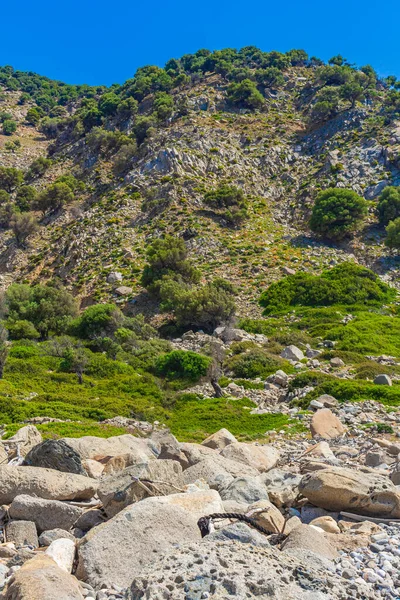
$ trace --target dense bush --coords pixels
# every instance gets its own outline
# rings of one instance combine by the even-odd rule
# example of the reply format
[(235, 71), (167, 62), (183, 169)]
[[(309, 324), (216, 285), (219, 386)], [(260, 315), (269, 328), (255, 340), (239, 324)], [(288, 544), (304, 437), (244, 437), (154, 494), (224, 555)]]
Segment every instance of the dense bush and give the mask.
[(14, 120), (10, 119), (7, 119), (3, 121), (2, 130), (4, 135), (12, 135), (17, 129), (17, 124)]
[(16, 195), (15, 203), (18, 208), (21, 212), (29, 211), (32, 207), (37, 197), (37, 193), (36, 189), (31, 186), (25, 185), (19, 188)]
[(23, 181), (23, 175), (22, 171), (16, 168), (0, 166), (0, 189), (6, 190), (8, 192), (13, 192)]
[(322, 235), (328, 239), (339, 240), (352, 234), (359, 227), (367, 213), (367, 202), (355, 192), (351, 190), (340, 188), (329, 188), (319, 193), (316, 199), (310, 222), (310, 226), (313, 231)]
[(51, 165), (53, 160), (43, 157), (39, 157), (32, 162), (28, 170), (25, 175), (25, 180), (30, 181), (38, 177), (42, 176)]
[(248, 203), (241, 189), (233, 185), (222, 184), (216, 188), (206, 193), (204, 197), (205, 203), (217, 211), (222, 215), (229, 224), (234, 225), (240, 225), (248, 216), (247, 209)]
[(276, 283), (272, 284), (262, 295), (260, 301), (266, 315), (288, 310), (294, 306), (329, 306), (337, 304), (342, 305), (367, 304), (373, 305), (388, 302), (394, 298), (396, 294), (394, 290), (385, 284), (370, 270), (351, 263), (343, 263), (330, 270), (325, 271), (319, 276), (303, 273), (298, 273), (294, 275), (290, 275)]
[(42, 192), (37, 196), (33, 204), (34, 208), (41, 211), (43, 215), (49, 212), (53, 212), (61, 209), (65, 205), (71, 203), (74, 199), (74, 194), (69, 185), (60, 181), (59, 183), (54, 183), (50, 185)]
[(13, 232), (18, 247), (24, 247), (28, 237), (36, 232), (38, 228), (38, 224), (36, 219), (32, 214), (27, 212), (20, 213), (16, 213), (11, 217), (10, 222), (10, 226)]
[(378, 201), (377, 208), (379, 219), (380, 224), (384, 225), (388, 225), (389, 222), (394, 220), (400, 217), (400, 187), (391, 186), (387, 186), (383, 191), (379, 197)]
[(190, 284), (199, 282), (200, 276), (200, 272), (188, 261), (188, 251), (183, 239), (170, 236), (166, 236), (165, 238), (157, 239), (149, 245), (146, 251), (148, 262), (143, 271), (142, 278), (142, 285), (155, 295), (159, 295), (161, 280), (166, 276), (172, 277), (180, 281)]
[(162, 355), (156, 360), (155, 367), (155, 372), (159, 375), (164, 376), (171, 380), (176, 379), (186, 379), (194, 382), (199, 380), (201, 376), (206, 375), (209, 366), (211, 362), (210, 358), (191, 351), (176, 350)]
[(389, 248), (393, 248), (398, 249), (400, 248), (400, 217), (390, 222), (386, 228), (387, 237), (385, 243)]
[(281, 359), (260, 348), (252, 348), (247, 351), (237, 354), (227, 359), (225, 366), (232, 372), (235, 377), (249, 379), (259, 377), (264, 377), (275, 372), (287, 363)]
[(227, 101), (234, 106), (248, 108), (250, 109), (261, 108), (265, 102), (264, 98), (257, 88), (255, 83), (249, 79), (246, 79), (237, 83), (233, 83), (228, 86), (227, 93)]
[(118, 328), (122, 326), (124, 318), (120, 310), (115, 304), (98, 304), (87, 307), (80, 317), (74, 322), (74, 329), (81, 338), (92, 339), (98, 336), (105, 336), (115, 332)]
[(47, 337), (50, 332), (58, 334), (66, 331), (73, 317), (77, 315), (78, 308), (75, 299), (68, 291), (63, 288), (50, 285), (37, 285), (31, 286), (24, 284), (13, 284), (7, 290), (5, 294), (5, 302), (7, 317), (7, 323), (12, 325), (19, 321), (28, 321), (35, 327), (42, 337)]

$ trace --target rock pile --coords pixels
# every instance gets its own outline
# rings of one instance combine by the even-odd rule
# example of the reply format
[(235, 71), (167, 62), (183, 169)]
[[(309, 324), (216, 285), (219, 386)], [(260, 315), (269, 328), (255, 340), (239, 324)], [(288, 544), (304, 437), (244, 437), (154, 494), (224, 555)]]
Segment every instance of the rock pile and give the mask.
[[(106, 439), (90, 437), (43, 441), (35, 427), (23, 428), (15, 435), (26, 446), (22, 464), (15, 464), (13, 444), (5, 440), (0, 446), (8, 463), (0, 467), (1, 532), (0, 555), (0, 599), (5, 600), (102, 600), (177, 599), (189, 600), (266, 597), (329, 600), (393, 598), (400, 597), (400, 549), (400, 504), (399, 471), (400, 444), (384, 435), (355, 434), (354, 414), (328, 396), (319, 398), (309, 419), (311, 436), (302, 435), (293, 440), (277, 435), (272, 444), (241, 443), (226, 429), (219, 430), (199, 444), (180, 443), (167, 431), (154, 431), (146, 438), (128, 434)], [(364, 403), (357, 415), (378, 410), (374, 403)], [(279, 372), (275, 376), (285, 386), (286, 380)], [(344, 424), (341, 417), (352, 415)]]

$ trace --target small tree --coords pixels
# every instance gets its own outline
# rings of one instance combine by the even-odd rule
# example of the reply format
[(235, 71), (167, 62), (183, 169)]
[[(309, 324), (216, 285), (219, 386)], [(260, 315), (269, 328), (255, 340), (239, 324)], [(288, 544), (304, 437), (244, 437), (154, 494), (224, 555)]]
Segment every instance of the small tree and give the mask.
[(340, 188), (328, 188), (318, 194), (315, 203), (310, 221), (310, 228), (316, 233), (318, 233), (328, 239), (339, 240), (349, 236), (358, 229), (367, 213), (367, 202), (352, 190)]
[(4, 190), (0, 189), (0, 205), (3, 205), (9, 202), (10, 202), (10, 197), (9, 193)]
[(0, 166), (0, 189), (6, 190), (7, 192), (11, 192), (20, 185), (23, 181), (23, 172), (17, 168)]
[(264, 98), (257, 88), (255, 82), (248, 79), (246, 79), (238, 83), (233, 83), (228, 86), (227, 93), (227, 97), (228, 103), (236, 106), (254, 109), (262, 107), (264, 103)]
[(37, 197), (37, 193), (36, 189), (31, 186), (25, 185), (18, 189), (15, 202), (20, 211), (23, 212), (29, 211), (32, 207)]
[(13, 232), (16, 240), (17, 246), (24, 247), (26, 241), (29, 236), (36, 232), (38, 228), (38, 224), (36, 220), (32, 214), (26, 212), (21, 214), (15, 213), (12, 217), (10, 221), (10, 225)]
[(41, 194), (39, 194), (34, 203), (34, 207), (44, 215), (48, 212), (54, 212), (61, 209), (65, 205), (73, 201), (74, 199), (74, 194), (69, 186), (65, 183), (60, 182), (52, 184), (45, 189)]
[(3, 122), (3, 134), (6, 135), (11, 135), (15, 132), (17, 128), (17, 124), (14, 120), (8, 119)]
[(396, 249), (400, 249), (400, 217), (390, 222), (386, 228), (387, 237), (385, 243), (389, 248)]
[(381, 225), (386, 225), (390, 222), (400, 217), (400, 187), (391, 186), (387, 186), (383, 191), (379, 197), (378, 201), (377, 210), (379, 217), (379, 221)]
[(60, 366), (61, 370), (76, 374), (78, 379), (79, 384), (83, 384), (83, 375), (88, 365), (90, 360), (88, 352), (82, 345), (76, 345), (65, 350), (62, 361)]

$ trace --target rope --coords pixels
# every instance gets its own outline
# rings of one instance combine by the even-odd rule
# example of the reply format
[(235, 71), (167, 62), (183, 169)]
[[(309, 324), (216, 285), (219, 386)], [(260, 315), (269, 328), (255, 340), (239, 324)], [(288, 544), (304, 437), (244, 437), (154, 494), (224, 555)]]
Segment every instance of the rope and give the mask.
[(200, 518), (197, 523), (201, 533), (202, 537), (204, 537), (210, 533), (210, 527), (212, 520), (217, 519), (236, 519), (245, 523), (251, 526), (260, 532), (266, 535), (270, 535), (274, 533), (274, 532), (266, 529), (258, 524), (256, 520), (245, 515), (246, 514), (234, 513), (216, 513)]

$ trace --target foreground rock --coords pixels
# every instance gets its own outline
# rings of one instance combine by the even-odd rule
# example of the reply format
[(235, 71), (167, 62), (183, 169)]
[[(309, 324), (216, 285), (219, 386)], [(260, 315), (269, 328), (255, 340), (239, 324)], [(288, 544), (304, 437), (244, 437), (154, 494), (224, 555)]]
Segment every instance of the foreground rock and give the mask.
[(11, 458), (17, 454), (16, 450), (18, 446), (21, 457), (25, 457), (33, 447), (42, 442), (42, 437), (38, 429), (33, 425), (26, 425), (17, 431), (16, 434), (1, 442), (9, 449), (9, 458)]
[(93, 497), (97, 490), (97, 482), (85, 476), (59, 472), (51, 469), (47, 469), (36, 467), (28, 467), (0, 466), (0, 504), (9, 504), (17, 496), (21, 494), (27, 494), (41, 498), (59, 500), (87, 500)]
[(346, 429), (337, 416), (333, 414), (331, 410), (327, 408), (322, 408), (313, 415), (310, 427), (311, 431), (313, 437), (319, 436), (326, 439), (333, 439), (345, 434)]
[(69, 530), (82, 513), (82, 508), (70, 505), (59, 501), (42, 499), (26, 495), (20, 495), (15, 498), (12, 503), (9, 510), (9, 514), (12, 519), (21, 520), (34, 521), (39, 532), (55, 529)]
[(28, 561), (15, 573), (10, 581), (4, 596), (4, 600), (83, 600), (84, 596), (82, 594), (80, 585), (76, 578), (59, 568), (53, 559), (49, 556), (39, 555)]
[(306, 474), (302, 479), (299, 485), (300, 492), (313, 504), (318, 507), (333, 511), (346, 511), (364, 515), (400, 518), (400, 492), (388, 478), (377, 474), (365, 473), (360, 471), (336, 467), (329, 467)]
[(148, 459), (155, 459), (155, 454), (152, 448), (150, 440), (136, 438), (129, 434), (107, 438), (100, 438), (92, 436), (86, 436), (79, 438), (64, 438), (63, 441), (71, 447), (80, 455), (81, 459), (94, 459), (107, 456), (112, 457), (127, 454), (138, 454), (138, 461), (145, 457)]
[(275, 467), (279, 459), (279, 453), (277, 449), (272, 446), (267, 445), (263, 446), (258, 446), (251, 444), (237, 442), (233, 442), (223, 449), (221, 453), (225, 458), (235, 461), (243, 463), (252, 467), (260, 472), (265, 472)]
[(106, 523), (91, 530), (81, 541), (78, 549), (79, 561), (77, 571), (77, 577), (98, 588), (106, 582), (125, 587), (147, 566), (173, 546), (200, 539), (200, 533), (197, 524), (198, 512), (194, 513), (181, 506), (170, 504), (172, 496), (148, 498), (130, 506)]
[(282, 545), (282, 550), (299, 549), (309, 550), (319, 555), (328, 559), (334, 559), (338, 554), (325, 538), (323, 533), (321, 533), (309, 525), (303, 524), (298, 527), (289, 533), (287, 538)]
[(256, 540), (249, 529), (249, 536), (255, 540), (251, 544), (241, 543), (235, 540), (214, 542), (206, 538), (201, 542), (188, 544), (159, 554), (132, 583), (129, 600), (155, 599), (182, 600), (186, 598), (196, 600), (204, 598), (222, 600), (233, 598), (237, 600), (262, 600), (272, 598), (279, 600), (326, 600), (354, 598), (373, 598), (370, 587), (361, 580), (357, 585), (357, 597), (352, 591), (353, 582), (347, 581), (335, 574), (332, 562), (306, 550), (297, 549), (280, 552), (275, 548), (257, 544)]
[(63, 440), (51, 440), (50, 438), (32, 448), (27, 455), (24, 462), (29, 466), (42, 467), (75, 474), (87, 475), (82, 465), (81, 459), (79, 454)]
[(213, 449), (217, 449), (221, 450), (230, 444), (238, 441), (236, 439), (227, 429), (223, 428), (218, 431), (207, 438), (202, 442), (202, 445)]
[(99, 497), (108, 516), (111, 517), (127, 506), (151, 495), (162, 496), (175, 493), (183, 490), (182, 467), (177, 461), (169, 460), (154, 460), (145, 465), (135, 466), (129, 467), (118, 473), (109, 477), (105, 477), (102, 481), (99, 487), (98, 492)]

